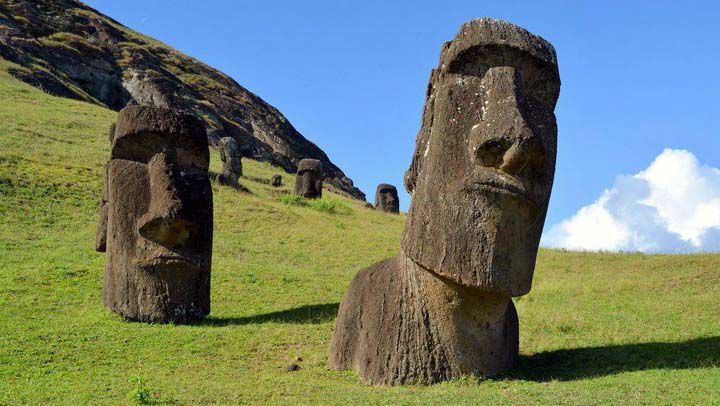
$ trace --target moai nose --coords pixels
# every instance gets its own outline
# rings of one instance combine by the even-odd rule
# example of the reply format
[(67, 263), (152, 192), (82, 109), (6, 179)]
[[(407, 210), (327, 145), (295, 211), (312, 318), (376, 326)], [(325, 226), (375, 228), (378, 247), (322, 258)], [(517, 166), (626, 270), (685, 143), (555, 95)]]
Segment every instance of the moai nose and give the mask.
[(148, 169), (151, 199), (150, 206), (147, 213), (140, 219), (139, 230), (141, 236), (166, 247), (171, 248), (181, 245), (191, 236), (195, 229), (195, 224), (187, 215), (182, 197), (182, 178), (185, 174), (177, 170), (167, 155), (163, 153), (155, 156), (148, 164)]
[(484, 78), (485, 88), (493, 90), (486, 95), (483, 123), (476, 127), (480, 133), (477, 138), (483, 140), (475, 149), (474, 153), (478, 164), (488, 167), (493, 167), (509, 174), (516, 175), (523, 171), (529, 164), (542, 156), (542, 147), (537, 136), (533, 131), (524, 113), (525, 103), (522, 93), (522, 77), (520, 72), (512, 67), (494, 67), (489, 69)]

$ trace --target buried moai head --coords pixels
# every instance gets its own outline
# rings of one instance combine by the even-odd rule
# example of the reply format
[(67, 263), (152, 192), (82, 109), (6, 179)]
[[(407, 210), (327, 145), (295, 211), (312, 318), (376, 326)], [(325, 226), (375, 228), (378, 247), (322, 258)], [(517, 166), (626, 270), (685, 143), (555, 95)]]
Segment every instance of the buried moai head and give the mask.
[(313, 159), (303, 159), (298, 164), (297, 175), (295, 189), (295, 194), (308, 198), (318, 198), (322, 197), (322, 177), (323, 175), (322, 164), (319, 160)]
[(380, 210), (391, 213), (399, 213), (399, 202), (398, 193), (396, 187), (392, 185), (383, 183), (378, 185), (376, 193), (375, 207)]
[(513, 296), (523, 295), (530, 290), (536, 255), (550, 196), (555, 167), (557, 130), (554, 108), (559, 94), (560, 82), (555, 51), (549, 43), (519, 27), (502, 21), (479, 19), (464, 24), (454, 40), (443, 45), (438, 68), (431, 73), (422, 121), (411, 166), (405, 177), (406, 187), (413, 197), (401, 246), (407, 256), (423, 267), (463, 285), (487, 292)]
[(282, 176), (280, 175), (273, 175), (270, 182), (271, 186), (276, 187), (280, 187), (282, 184)]
[(106, 168), (105, 188), (106, 192), (106, 243), (104, 247), (107, 253), (103, 298), (105, 305), (129, 319), (161, 322), (190, 320), (201, 318), (209, 313), (210, 273), (212, 242), (212, 193), (208, 176), (209, 153), (204, 125), (194, 116), (169, 109), (145, 106), (129, 106), (120, 111), (112, 139), (111, 156)]
[(229, 183), (236, 183), (241, 175), (242, 177), (242, 163), (238, 145), (236, 139), (229, 137), (225, 137), (220, 140), (220, 156), (223, 166), (221, 177), (221, 181), (225, 181)]

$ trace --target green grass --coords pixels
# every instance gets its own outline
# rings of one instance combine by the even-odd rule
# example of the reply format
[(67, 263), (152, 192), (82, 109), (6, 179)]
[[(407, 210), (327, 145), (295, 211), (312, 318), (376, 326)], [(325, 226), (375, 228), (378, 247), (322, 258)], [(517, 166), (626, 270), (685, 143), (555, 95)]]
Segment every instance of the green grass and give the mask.
[[(392, 404), (567, 403), (718, 404), (720, 400), (720, 255), (674, 256), (540, 251), (533, 292), (516, 300), (521, 322), (521, 359), (519, 368), (497, 379), (478, 382), (467, 378), (437, 385), (395, 388), (363, 386), (353, 373), (328, 370), (326, 359), (337, 307), (352, 276), (362, 268), (396, 253), (405, 218), (367, 209), (362, 204), (327, 191), (323, 200), (307, 201), (288, 195), (295, 176), (282, 173), (285, 186), (279, 190), (246, 178), (241, 180), (251, 194), (213, 184), (215, 213), (211, 316), (196, 325), (156, 325), (125, 322), (102, 307), (100, 298), (104, 257), (92, 250), (101, 188), (101, 168), (108, 154), (107, 129), (116, 113), (90, 104), (51, 97), (10, 77), (6, 72), (10, 64), (0, 61), (0, 248), (0, 404), (211, 403), (383, 403)], [(245, 160), (242, 165), (248, 177), (268, 179), (279, 170), (267, 164)], [(221, 167), (217, 154), (212, 155), (211, 169), (217, 173)], [(300, 371), (285, 371), (300, 356)]]

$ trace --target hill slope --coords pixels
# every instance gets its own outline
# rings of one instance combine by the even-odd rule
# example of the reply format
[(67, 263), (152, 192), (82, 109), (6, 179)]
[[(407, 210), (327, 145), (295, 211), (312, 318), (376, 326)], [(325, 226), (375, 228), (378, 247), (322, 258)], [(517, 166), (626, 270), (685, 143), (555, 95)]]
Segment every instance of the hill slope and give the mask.
[[(185, 326), (128, 323), (103, 308), (100, 297), (104, 257), (92, 250), (101, 188), (101, 167), (108, 153), (106, 130), (116, 113), (96, 105), (50, 96), (13, 78), (6, 71), (18, 67), (0, 60), (0, 325), (0, 404), (92, 404), (123, 403), (129, 394), (160, 403), (196, 404), (219, 403), (385, 403), (389, 404), (568, 403), (711, 404), (720, 401), (720, 255), (665, 256), (572, 253), (546, 250), (540, 253), (533, 292), (516, 301), (521, 323), (521, 358), (519, 367), (502, 378), (478, 383), (469, 379), (427, 387), (378, 388), (361, 385), (354, 374), (328, 370), (326, 358), (338, 305), (352, 276), (361, 268), (396, 253), (404, 218), (364, 209), (359, 201), (329, 192), (323, 207), (286, 206), (273, 188), (246, 178), (241, 181), (253, 194), (246, 194), (214, 185), (215, 231), (212, 277), (212, 313), (206, 322)], [(266, 179), (278, 171), (266, 163), (246, 162), (247, 175)], [(286, 373), (286, 367), (299, 357), (300, 371)], [(219, 170), (218, 155), (213, 153), (211, 168)]]
[(92, 102), (118, 111), (132, 100), (142, 104), (181, 108), (192, 111), (206, 122), (211, 145), (225, 135), (237, 138), (245, 156), (274, 163), (293, 173), (299, 160), (308, 157), (322, 160), (327, 182), (363, 201), (366, 197), (321, 149), (301, 135), (280, 112), (221, 72), (183, 54), (160, 42), (129, 29), (116, 21), (75, 0), (0, 0), (0, 56), (21, 65), (10, 70), (13, 75), (52, 94)]

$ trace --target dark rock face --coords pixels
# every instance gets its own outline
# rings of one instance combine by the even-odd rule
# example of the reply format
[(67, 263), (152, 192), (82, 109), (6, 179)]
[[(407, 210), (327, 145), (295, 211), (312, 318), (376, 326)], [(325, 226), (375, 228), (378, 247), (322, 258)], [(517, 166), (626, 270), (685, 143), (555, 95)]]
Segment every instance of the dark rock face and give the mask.
[(280, 187), (282, 184), (282, 176), (280, 175), (273, 175), (270, 182), (271, 186), (276, 187)]
[(399, 202), (398, 193), (396, 187), (392, 185), (382, 183), (384, 184), (379, 184), (376, 191), (375, 206), (379, 210), (391, 213), (399, 213)]
[(235, 186), (239, 184), (239, 179), (242, 175), (242, 164), (237, 142), (233, 138), (225, 137), (220, 140), (220, 157), (223, 164), (222, 172), (219, 177), (221, 183)]
[(454, 40), (443, 45), (439, 66), (431, 74), (422, 121), (411, 166), (405, 177), (406, 186), (413, 196), (399, 256), (363, 270), (355, 277), (341, 305), (330, 349), (330, 365), (337, 369), (355, 369), (364, 380), (377, 384), (431, 383), (466, 375), (493, 376), (514, 366), (518, 351), (518, 321), (511, 297), (523, 295), (530, 290), (536, 255), (554, 177), (557, 131), (554, 108), (561, 88), (555, 53), (550, 43), (510, 23), (481, 18), (464, 24)]
[(101, 219), (100, 228), (106, 223), (106, 229), (98, 232), (107, 235), (103, 302), (110, 309), (128, 319), (152, 322), (182, 322), (199, 319), (210, 313), (210, 276), (213, 222), (212, 193), (208, 176), (209, 153), (204, 126), (195, 116), (164, 108), (141, 106), (130, 106), (120, 111), (116, 125), (106, 175), (107, 200), (105, 206), (106, 217)]
[(224, 74), (163, 44), (124, 27), (118, 22), (75, 0), (18, 0), (0, 2), (0, 57), (21, 65), (21, 69), (10, 69), (13, 75), (52, 94), (100, 104), (119, 111), (131, 100), (139, 104), (187, 110), (203, 120), (211, 145), (216, 146), (222, 137), (232, 137), (241, 145), (245, 156), (274, 163), (289, 172), (295, 172), (300, 159), (308, 157), (320, 160), (325, 168), (325, 181), (356, 198), (364, 200), (365, 196), (328, 157), (320, 148), (300, 134), (280, 112)]
[(323, 169), (322, 164), (320, 161), (313, 159), (302, 159), (298, 165), (298, 169), (295, 188), (295, 194), (308, 198), (322, 198), (322, 181)]

